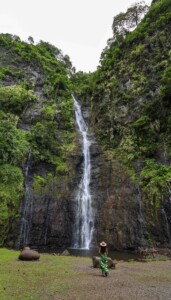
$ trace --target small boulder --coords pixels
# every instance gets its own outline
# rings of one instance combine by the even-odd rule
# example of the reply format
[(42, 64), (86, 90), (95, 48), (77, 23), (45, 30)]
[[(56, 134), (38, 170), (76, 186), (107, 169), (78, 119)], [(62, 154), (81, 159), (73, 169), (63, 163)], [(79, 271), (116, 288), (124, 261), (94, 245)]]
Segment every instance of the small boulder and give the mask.
[(40, 255), (37, 251), (33, 250), (32, 250), (28, 247), (24, 247), (20, 254), (18, 258), (20, 260), (26, 261), (39, 260), (40, 256)]
[(64, 256), (70, 256), (70, 254), (68, 250), (67, 249), (65, 250), (59, 255)]

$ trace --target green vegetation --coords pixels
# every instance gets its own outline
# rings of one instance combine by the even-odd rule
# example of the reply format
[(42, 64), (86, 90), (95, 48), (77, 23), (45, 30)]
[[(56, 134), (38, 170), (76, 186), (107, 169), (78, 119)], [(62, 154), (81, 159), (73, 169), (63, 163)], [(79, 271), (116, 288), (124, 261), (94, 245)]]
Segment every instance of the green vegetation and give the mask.
[(1, 269), (0, 282), (0, 291), (2, 300), (12, 299), (16, 300), (23, 299), (23, 297), (27, 299), (32, 299), (36, 300), (41, 299), (48, 299), (55, 296), (56, 294), (60, 295), (68, 290), (74, 281), (77, 276), (71, 265), (71, 264), (76, 259), (69, 257), (62, 257), (47, 255), (41, 255), (40, 261), (36, 262), (26, 262), (18, 261), (19, 252), (15, 251), (11, 251), (4, 249), (0, 249), (0, 265)]
[[(171, 169), (170, 165), (171, 151), (171, 127), (170, 111), (171, 87), (171, 70), (170, 66), (171, 58), (171, 52), (170, 48), (171, 42), (170, 32), (171, 6), (169, 0), (158, 0), (153, 3), (149, 9), (141, 3), (135, 5), (128, 9), (126, 13), (121, 13), (113, 19), (113, 37), (109, 39), (106, 47), (103, 51), (101, 55), (100, 65), (94, 74), (88, 74), (84, 81), (85, 83), (91, 80), (91, 84), (89, 89), (81, 82), (82, 74), (77, 73), (74, 77), (78, 84), (80, 77), (79, 92), (83, 98), (88, 94), (90, 101), (92, 120), (92, 126), (98, 140), (101, 145), (104, 152), (113, 159), (118, 159), (133, 180), (142, 187), (150, 202), (156, 197), (159, 204), (162, 195), (169, 197), (168, 193), (167, 182), (171, 182)], [(141, 15), (147, 12), (143, 20), (140, 23)], [(138, 24), (134, 31), (129, 32), (131, 28)], [(140, 163), (141, 168), (137, 168), (137, 163)]]
[(16, 126), (14, 123), (7, 119), (3, 120), (3, 118), (0, 122), (0, 162), (1, 164), (5, 163), (9, 163), (13, 165), (17, 165), (21, 163), (24, 160), (25, 156), (28, 152), (28, 148), (29, 144), (27, 140), (27, 133), (22, 130), (16, 128)]
[(0, 246), (2, 246), (3, 245), (5, 240), (12, 225), (18, 215), (18, 211), (20, 203), (20, 201), (24, 194), (24, 186), (23, 188), (24, 178), (21, 169), (15, 166), (13, 166), (9, 164), (4, 164), (0, 165), (0, 235), (1, 237), (0, 242)]
[(127, 13), (121, 13), (115, 17), (114, 17), (112, 26), (114, 38), (117, 39), (121, 37), (121, 36), (125, 36), (128, 33), (130, 29), (135, 28), (140, 22), (145, 13), (147, 12), (148, 8), (144, 1), (140, 1), (131, 6), (126, 12)]
[(28, 91), (21, 86), (20, 85), (16, 86), (15, 85), (13, 86), (1, 86), (0, 89), (0, 108), (3, 109), (4, 112), (10, 112), (17, 115), (20, 115), (23, 111), (30, 101), (34, 101), (37, 98), (33, 95), (32, 91)]
[[(4, 244), (10, 230), (10, 226), (18, 215), (18, 209), (23, 196), (24, 182), (22, 170), (30, 152), (32, 163), (36, 166), (32, 175), (33, 183), (33, 189), (38, 197), (51, 192), (53, 185), (63, 182), (65, 186), (63, 193), (68, 194), (68, 183), (74, 173), (71, 160), (77, 150), (73, 104), (71, 94), (75, 93), (81, 100), (83, 106), (91, 108), (91, 128), (95, 135), (104, 155), (110, 158), (111, 162), (118, 160), (123, 169), (129, 174), (132, 181), (141, 187), (144, 196), (151, 203), (156, 199), (155, 204), (158, 208), (162, 197), (168, 197), (168, 190), (171, 180), (170, 162), (171, 156), (171, 121), (170, 110), (171, 88), (171, 52), (170, 47), (171, 43), (170, 30), (171, 11), (170, 0), (156, 0), (149, 8), (141, 2), (129, 8), (126, 13), (121, 13), (113, 18), (113, 37), (107, 41), (107, 45), (101, 55), (100, 64), (95, 72), (87, 74), (83, 72), (75, 73), (68, 55), (63, 55), (60, 49), (41, 40), (36, 46), (32, 37), (28, 37), (28, 43), (21, 41), (19, 37), (8, 34), (0, 34), (0, 59), (1, 63), (0, 70), (0, 164), (2, 181), (0, 196), (1, 200), (0, 227), (0, 245)], [(145, 17), (140, 21), (145, 12)], [(42, 171), (38, 168), (41, 164)]]
[[(114, 293), (116, 297), (120, 298), (120, 285), (123, 286), (122, 293), (123, 297), (127, 297), (128, 293), (132, 300), (135, 294), (141, 298), (143, 294), (148, 297), (152, 294), (152, 299), (155, 299), (156, 295), (162, 299), (163, 297), (167, 298), (168, 291), (170, 291), (171, 270), (170, 265), (170, 261), (155, 261), (143, 263), (133, 261), (117, 263), (115, 270), (110, 269), (110, 280), (102, 278), (100, 269), (91, 267), (92, 263), (90, 258), (86, 257), (62, 256), (45, 254), (41, 254), (39, 261), (18, 261), (19, 252), (0, 248), (0, 288), (1, 300), (15, 300), (28, 299), (39, 300), (43, 298), (44, 300), (55, 299), (87, 299), (93, 299), (95, 293), (97, 299), (106, 298), (111, 299), (111, 293)], [(149, 288), (155, 285), (157, 292)], [(127, 281), (129, 285), (123, 285)], [(119, 287), (116, 286), (119, 281)]]
[(7, 77), (18, 77), (16, 78), (21, 79), (23, 75), (23, 71), (22, 70), (18, 70), (13, 67), (13, 68), (2, 66), (0, 66), (0, 80), (3, 79), (5, 79)]
[[(61, 50), (41, 40), (36, 46), (32, 37), (28, 39), (29, 43), (21, 41), (19, 37), (8, 34), (0, 34), (0, 42), (1, 46), (0, 59), (1, 63), (0, 72), (0, 164), (2, 180), (1, 199), (0, 203), (1, 207), (0, 222), (0, 245), (4, 245), (11, 227), (15, 222), (15, 218), (18, 214), (20, 204), (23, 197), (24, 183), (23, 173), (22, 169), (28, 158), (30, 152), (33, 160), (35, 164), (44, 163), (50, 169), (54, 179), (58, 181), (63, 179), (67, 182), (66, 178), (73, 172), (69, 163), (69, 157), (73, 154), (73, 150), (75, 146), (75, 129), (73, 103), (71, 95), (72, 91), (72, 84), (68, 76), (72, 73), (72, 65), (68, 56), (62, 54)], [(51, 181), (38, 169), (33, 177), (38, 178), (42, 178), (42, 182), (38, 181), (34, 182), (37, 191), (39, 185), (46, 181), (46, 190), (50, 191)], [(5, 180), (3, 177), (4, 172)]]
[(73, 103), (71, 97), (66, 97), (65, 101), (60, 101), (59, 103), (45, 104), (41, 110), (42, 118), (41, 116), (41, 121), (36, 123), (32, 128), (31, 133), (31, 143), (35, 159), (38, 160), (46, 161), (53, 164), (59, 168), (60, 161), (62, 163), (66, 162), (67, 156), (71, 153), (74, 146), (73, 142), (74, 136), (74, 128), (73, 107)]
[(146, 197), (150, 199), (149, 200), (154, 198), (155, 196), (157, 199), (161, 199), (161, 193), (163, 196), (167, 196), (168, 190), (167, 191), (167, 186), (170, 182), (171, 174), (171, 170), (170, 166), (165, 165), (161, 164), (157, 164), (154, 160), (155, 159), (149, 159), (144, 163), (146, 163), (144, 168), (142, 170), (140, 175), (142, 179), (143, 188), (146, 193), (147, 191), (147, 193)]

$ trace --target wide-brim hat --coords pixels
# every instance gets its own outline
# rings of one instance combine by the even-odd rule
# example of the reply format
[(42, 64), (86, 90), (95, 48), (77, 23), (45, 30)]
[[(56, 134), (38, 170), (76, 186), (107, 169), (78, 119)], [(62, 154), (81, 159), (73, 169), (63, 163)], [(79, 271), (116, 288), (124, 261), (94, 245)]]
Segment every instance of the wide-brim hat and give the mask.
[(104, 241), (100, 243), (100, 246), (104, 247), (108, 246), (107, 245)]

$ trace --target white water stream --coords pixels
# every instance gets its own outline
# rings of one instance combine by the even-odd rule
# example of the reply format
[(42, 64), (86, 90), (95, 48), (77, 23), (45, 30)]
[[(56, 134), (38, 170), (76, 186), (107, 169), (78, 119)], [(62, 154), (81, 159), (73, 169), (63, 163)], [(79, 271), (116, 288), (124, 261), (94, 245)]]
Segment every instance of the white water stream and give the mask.
[(25, 194), (24, 201), (22, 209), (22, 215), (20, 228), (19, 241), (18, 246), (28, 246), (30, 237), (31, 220), (32, 212), (32, 196), (30, 190), (30, 188), (28, 182), (28, 176), (31, 158), (31, 151), (29, 151), (28, 159), (26, 163), (25, 170), (24, 175), (25, 173)]
[(82, 149), (84, 161), (83, 162), (83, 171), (79, 186), (77, 191), (75, 200), (76, 204), (75, 221), (73, 225), (73, 247), (76, 248), (89, 249), (93, 230), (93, 221), (94, 217), (92, 205), (92, 201), (90, 191), (91, 164), (90, 157), (90, 147), (91, 143), (88, 137), (88, 129), (84, 121), (80, 106), (78, 102), (72, 94), (72, 96), (74, 103), (76, 121), (80, 133), (82, 138)]

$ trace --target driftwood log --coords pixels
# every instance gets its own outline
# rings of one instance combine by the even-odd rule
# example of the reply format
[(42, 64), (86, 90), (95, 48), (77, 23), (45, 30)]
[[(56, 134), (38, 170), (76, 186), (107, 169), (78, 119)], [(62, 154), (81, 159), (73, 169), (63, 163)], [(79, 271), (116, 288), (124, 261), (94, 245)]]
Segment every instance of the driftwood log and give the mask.
[(18, 258), (19, 260), (28, 261), (39, 260), (40, 256), (40, 255), (37, 251), (33, 250), (32, 250), (28, 247), (24, 247), (22, 251), (21, 249), (21, 252)]
[[(92, 257), (93, 267), (96, 268), (100, 268), (100, 257), (94, 256)], [(116, 262), (115, 264), (114, 261), (109, 257), (107, 257), (107, 262), (108, 268), (112, 268), (115, 269)]]

